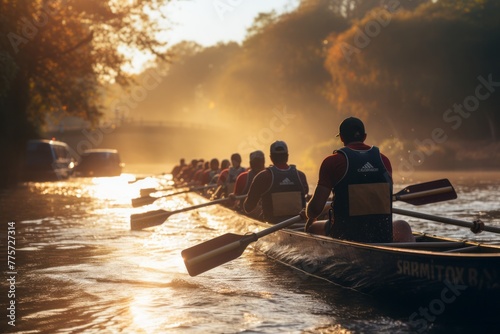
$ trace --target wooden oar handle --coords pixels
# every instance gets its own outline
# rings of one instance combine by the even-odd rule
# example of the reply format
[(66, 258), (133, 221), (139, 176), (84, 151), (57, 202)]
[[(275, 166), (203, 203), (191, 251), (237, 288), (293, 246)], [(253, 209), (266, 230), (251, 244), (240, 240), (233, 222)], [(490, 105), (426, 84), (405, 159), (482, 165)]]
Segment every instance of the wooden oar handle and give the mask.
[[(479, 233), (474, 231), (477, 227), (477, 223), (471, 222), (455, 219), (443, 217), (436, 216), (428, 214), (401, 209), (397, 208), (393, 208), (393, 213), (398, 214), (419, 218), (426, 219), (432, 221), (440, 222), (458, 226), (467, 227), (472, 229), (474, 233)], [(500, 233), (500, 228), (491, 226), (486, 226), (482, 225), (482, 230), (496, 233)]]
[[(230, 198), (221, 198), (223, 199), (219, 199), (207, 202), (202, 203), (188, 207), (180, 209), (173, 211), (164, 211), (169, 213), (169, 215), (177, 213), (184, 212), (200, 208), (217, 204), (226, 202), (230, 200)], [(235, 199), (242, 199), (246, 197), (246, 195), (239, 195), (241, 196), (236, 196)]]

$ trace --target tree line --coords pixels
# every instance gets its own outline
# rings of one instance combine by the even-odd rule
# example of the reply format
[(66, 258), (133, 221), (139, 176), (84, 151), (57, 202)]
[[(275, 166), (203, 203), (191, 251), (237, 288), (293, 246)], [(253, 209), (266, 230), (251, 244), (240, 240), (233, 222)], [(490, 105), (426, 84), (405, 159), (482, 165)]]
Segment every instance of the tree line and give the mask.
[[(350, 114), (365, 119), (370, 140), (381, 147), (397, 161), (409, 163), (412, 168), (429, 168), (442, 166), (443, 161), (461, 159), (472, 166), (472, 161), (499, 161), (498, 139), (499, 115), (495, 110), (500, 100), (499, 25), (500, 3), (493, 0), (365, 0), (303, 0), (297, 8), (284, 14), (261, 13), (250, 27), (243, 43), (226, 43), (204, 48), (188, 40), (168, 49), (155, 38), (160, 29), (144, 8), (158, 8), (166, 1), (155, 0), (135, 2), (117, 9), (105, 2), (68, 0), (32, 2), (17, 2), (0, 0), (0, 92), (2, 156), (15, 156), (25, 140), (38, 135), (47, 115), (56, 111), (83, 117), (97, 124), (103, 113), (110, 112), (105, 93), (110, 81), (125, 87), (134, 79), (139, 83), (141, 76), (132, 79), (122, 69), (127, 60), (117, 49), (118, 44), (149, 51), (161, 59), (156, 66), (168, 69), (168, 74), (134, 107), (127, 110), (127, 117), (141, 119), (192, 120), (220, 126), (236, 150), (256, 138), (259, 145), (276, 137), (288, 140), (300, 155), (301, 163), (313, 165), (339, 144), (334, 138), (339, 122)], [(144, 29), (133, 29), (140, 20)], [(276, 124), (271, 121), (281, 116), (282, 123)]]
[(340, 144), (333, 137), (341, 120), (352, 114), (366, 120), (370, 141), (380, 146), (393, 157), (397, 168), (441, 168), (453, 166), (456, 160), (463, 160), (462, 167), (484, 166), (493, 165), (500, 160), (498, 149), (498, 129), (500, 121), (496, 107), (500, 101), (499, 25), (500, 3), (491, 0), (387, 1), (347, 1), (317, 0), (302, 2), (296, 10), (285, 14), (263, 13), (257, 17), (242, 45), (233, 43), (204, 48), (191, 43), (176, 45), (177, 50), (186, 50), (179, 62), (172, 64), (171, 71), (158, 90), (144, 101), (141, 116), (193, 118), (216, 124), (228, 124), (239, 130), (232, 137), (255, 134), (267, 127), (275, 109), (285, 109), (294, 117), (283, 132), (273, 133), (277, 137), (287, 137), (301, 153), (302, 163), (317, 164), (324, 155)]

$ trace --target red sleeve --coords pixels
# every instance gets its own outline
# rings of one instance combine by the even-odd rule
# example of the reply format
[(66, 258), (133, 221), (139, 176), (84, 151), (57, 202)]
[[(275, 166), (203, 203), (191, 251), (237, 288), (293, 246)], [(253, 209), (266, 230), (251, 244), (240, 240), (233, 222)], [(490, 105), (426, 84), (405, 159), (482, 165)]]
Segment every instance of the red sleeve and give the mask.
[(230, 169), (224, 169), (219, 175), (217, 183), (218, 185), (222, 185), (226, 180), (228, 176), (229, 170)]
[(209, 173), (210, 171), (208, 170), (206, 171), (204, 171), (200, 178), (201, 184), (208, 184), (209, 180)]
[(332, 189), (342, 178), (345, 174), (347, 166), (346, 159), (343, 153), (334, 153), (324, 159), (320, 167), (318, 185)]
[(243, 193), (244, 188), (246, 184), (248, 176), (248, 172), (244, 172), (239, 175), (238, 176), (236, 180), (234, 191), (234, 194), (237, 195), (242, 195)]
[(244, 210), (248, 213), (255, 209), (261, 197), (268, 189), (272, 181), (272, 175), (269, 170), (265, 169), (256, 175), (252, 182), (249, 190), (248, 195), (244, 203)]

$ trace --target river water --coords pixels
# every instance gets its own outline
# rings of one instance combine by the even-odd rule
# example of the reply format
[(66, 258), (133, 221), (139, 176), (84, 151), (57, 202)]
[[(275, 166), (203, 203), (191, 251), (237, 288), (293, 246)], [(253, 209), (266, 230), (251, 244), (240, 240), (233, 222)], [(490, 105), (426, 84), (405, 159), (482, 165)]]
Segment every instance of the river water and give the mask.
[[(202, 202), (198, 196), (181, 195), (165, 198), (145, 207), (131, 208), (130, 200), (139, 196), (140, 189), (158, 185), (157, 180), (149, 179), (131, 184), (132, 174), (111, 178), (76, 178), (61, 182), (27, 183), (0, 193), (1, 249), (0, 332), (33, 333), (410, 333), (423, 332), (409, 320), (411, 312), (394, 305), (383, 305), (367, 296), (300, 273), (273, 261), (249, 247), (240, 258), (196, 277), (189, 277), (180, 256), (181, 250), (228, 232), (243, 233), (230, 228), (236, 216), (228, 210), (215, 206), (171, 215), (161, 226), (142, 231), (130, 231), (130, 214), (157, 209), (176, 210)], [(460, 197), (456, 200), (422, 207), (423, 212), (470, 221), (480, 218), (487, 224), (500, 226), (500, 172), (472, 173), (455, 173), (421, 173), (397, 182), (397, 187), (446, 177), (451, 180)], [(415, 230), (454, 237), (500, 243), (500, 235), (486, 232), (475, 235), (466, 228), (406, 218)], [(456, 319), (451, 322), (434, 322), (424, 331), (434, 333), (485, 332), (491, 328), (480, 322), (473, 324)], [(15, 239), (15, 258), (8, 259), (7, 243)], [(395, 203), (395, 207), (410, 208), (407, 204)]]

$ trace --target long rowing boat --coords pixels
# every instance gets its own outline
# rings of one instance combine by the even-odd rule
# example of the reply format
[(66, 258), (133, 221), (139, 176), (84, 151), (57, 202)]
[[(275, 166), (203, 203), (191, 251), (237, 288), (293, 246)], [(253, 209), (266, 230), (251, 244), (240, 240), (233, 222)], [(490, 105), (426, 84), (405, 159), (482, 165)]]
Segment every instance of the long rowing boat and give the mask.
[[(274, 226), (237, 213), (237, 222), (231, 222), (231, 226), (240, 232), (246, 230), (244, 235), (228, 233), (181, 251), (189, 275), (195, 276), (239, 257), (249, 244), (254, 243), (255, 249), (278, 261), (308, 274), (339, 285), (388, 300), (396, 300), (398, 305), (428, 305), (427, 309), (418, 308), (420, 313), (430, 308), (436, 314), (446, 308), (448, 314), (455, 314), (451, 310), (472, 312), (471, 307), (480, 311), (495, 308), (500, 300), (500, 246), (436, 236), (415, 232), (416, 241), (404, 243), (364, 243), (341, 240), (304, 232), (301, 217), (297, 215)], [(393, 200), (418, 205), (437, 202), (456, 198), (456, 193), (448, 180), (444, 179), (409, 186), (392, 196)], [(224, 203), (229, 199), (210, 201), (204, 198), (201, 204), (171, 212), (163, 210), (157, 210), (131, 215), (131, 229), (142, 229), (162, 224), (171, 214)], [(394, 213), (468, 227), (477, 232), (482, 230), (500, 233), (500, 227), (486, 226), (479, 222), (469, 222), (393, 208)], [(220, 206), (220, 210), (236, 211)]]
[[(240, 256), (248, 245), (252, 242), (255, 249), (284, 264), (311, 275), (339, 285), (388, 300), (410, 302), (419, 304), (426, 303), (435, 308), (454, 308), (463, 312), (464, 305), (497, 305), (500, 300), (500, 246), (436, 236), (415, 232), (416, 242), (396, 243), (363, 243), (347, 241), (303, 232), (303, 225), (299, 216), (273, 226), (238, 213), (238, 224), (240, 230), (260, 231), (256, 233), (241, 235), (229, 233), (184, 250), (182, 255), (190, 275), (195, 276)], [(496, 232), (495, 226), (489, 229)]]

